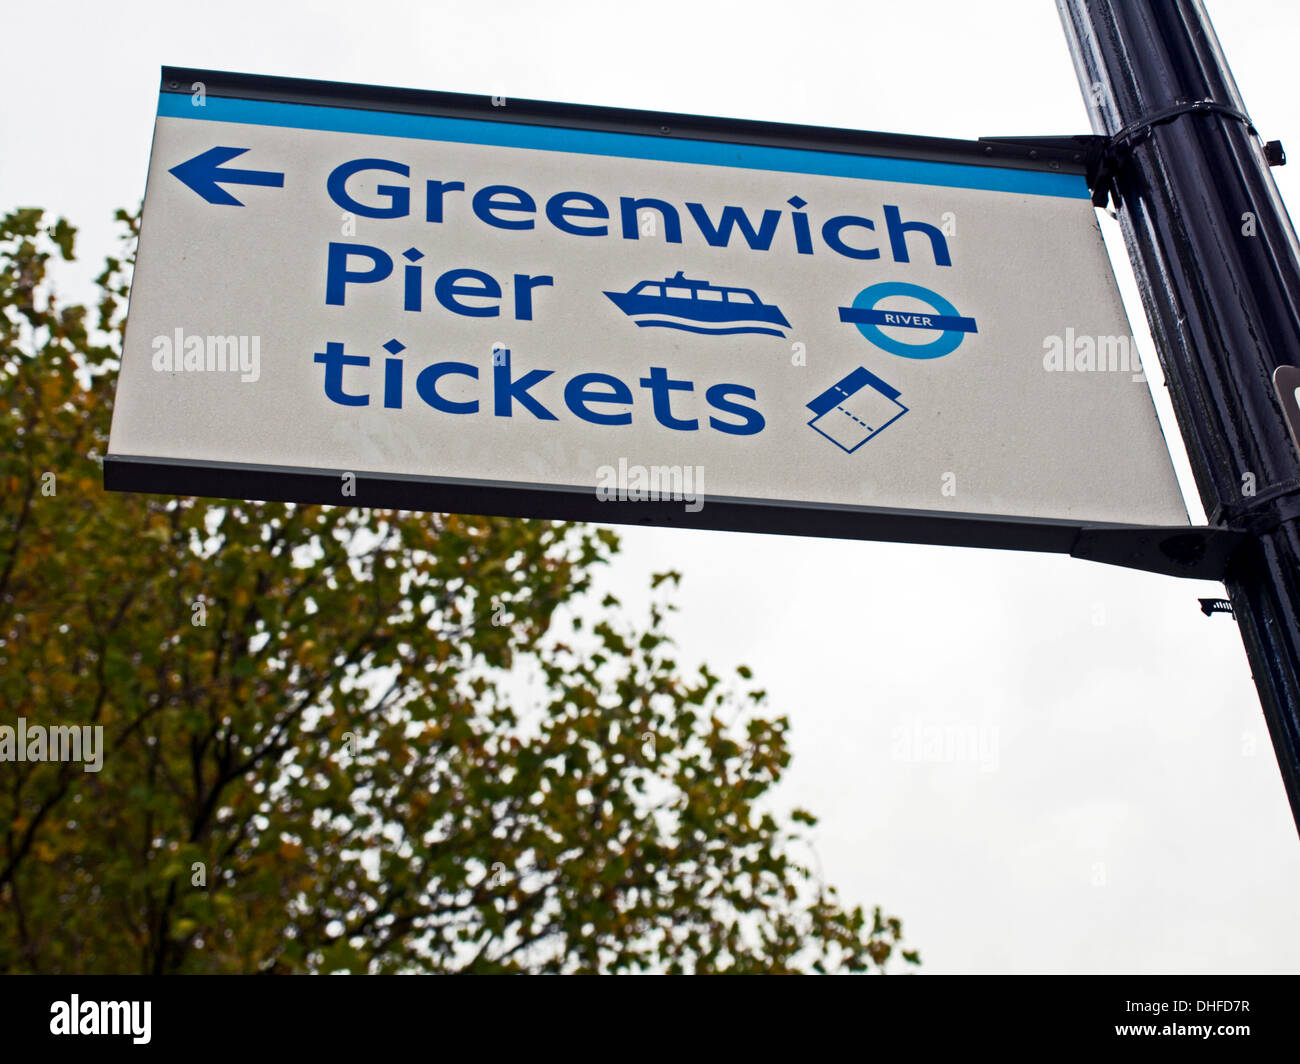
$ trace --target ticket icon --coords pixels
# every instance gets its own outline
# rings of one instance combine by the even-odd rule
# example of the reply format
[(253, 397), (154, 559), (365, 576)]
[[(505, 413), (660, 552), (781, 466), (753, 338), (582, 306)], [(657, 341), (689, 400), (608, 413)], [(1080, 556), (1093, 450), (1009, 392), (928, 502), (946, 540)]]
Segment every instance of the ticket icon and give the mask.
[(858, 367), (806, 405), (816, 415), (808, 424), (847, 453), (853, 452), (907, 412), (908, 408), (899, 401), (900, 392), (862, 367)]

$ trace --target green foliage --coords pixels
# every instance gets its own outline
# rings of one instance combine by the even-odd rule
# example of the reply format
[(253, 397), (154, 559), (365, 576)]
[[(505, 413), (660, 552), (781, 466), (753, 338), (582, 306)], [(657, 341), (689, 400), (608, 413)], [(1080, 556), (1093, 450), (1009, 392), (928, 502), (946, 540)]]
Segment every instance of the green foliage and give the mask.
[[(94, 325), (85, 307), (56, 305), (45, 275), (51, 256), (73, 257), (73, 227), (24, 209), (0, 220), (0, 724), (103, 726), (103, 771), (86, 773), (80, 763), (0, 762), (0, 970), (13, 972), (764, 971), (881, 970), (902, 939), (898, 920), (843, 907), (795, 858), (809, 813), (779, 820), (764, 801), (789, 761), (786, 720), (755, 717), (764, 697), (711, 674), (680, 675), (656, 604), (645, 626), (630, 624), (612, 596), (584, 620), (592, 574), (619, 546), (610, 530), (551, 522), (108, 494), (101, 487), (130, 257), (108, 261)], [(677, 572), (652, 578), (661, 595), (678, 584)]]

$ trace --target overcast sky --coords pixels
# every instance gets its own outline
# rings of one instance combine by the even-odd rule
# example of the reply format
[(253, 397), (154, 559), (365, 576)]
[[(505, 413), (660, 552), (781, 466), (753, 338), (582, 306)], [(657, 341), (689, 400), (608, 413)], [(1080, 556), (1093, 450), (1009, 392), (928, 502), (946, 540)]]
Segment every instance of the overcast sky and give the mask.
[[(1044, 555), (632, 528), (606, 583), (629, 602), (641, 602), (649, 571), (674, 567), (686, 574), (673, 627), (686, 659), (708, 661), (715, 671), (748, 662), (771, 694), (769, 711), (791, 717), (794, 761), (779, 799), (820, 814), (817, 851), (824, 875), (853, 903), (878, 904), (901, 917), (929, 972), (1300, 971), (1300, 848), (1236, 626), (1227, 616), (1203, 617), (1195, 600), (1223, 588)], [(82, 227), (81, 253), (93, 264), (114, 248), (113, 209), (137, 205), (143, 191), (161, 64), (965, 138), (1089, 132), (1088, 121), (1054, 6), (1041, 0), (729, 3), (436, 2), (54, 3), (8, 6), (7, 51), (0, 73), (0, 209), (41, 204)], [(1210, 0), (1209, 9), (1257, 129), (1300, 154), (1293, 45), (1300, 36), (1300, 8), (1284, 2)], [(972, 727), (984, 742), (970, 756), (952, 761), (909, 758), (908, 742), (927, 728)], [(1147, 367), (1157, 365), (1115, 225), (1103, 225)], [(1160, 386), (1156, 394), (1194, 521), (1203, 520)], [(1077, 441), (1102, 463), (1124, 463), (1124, 448), (1100, 426), (1095, 438)], [(86, 299), (88, 269), (63, 275), (66, 295)], [(1274, 170), (1284, 198), (1300, 197), (1300, 174)]]

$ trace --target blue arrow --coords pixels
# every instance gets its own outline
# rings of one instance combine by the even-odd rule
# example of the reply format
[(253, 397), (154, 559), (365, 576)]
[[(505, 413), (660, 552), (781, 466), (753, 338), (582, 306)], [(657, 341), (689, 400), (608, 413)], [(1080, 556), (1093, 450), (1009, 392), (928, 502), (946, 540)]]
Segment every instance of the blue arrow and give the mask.
[(227, 205), (244, 206), (241, 202), (219, 186), (218, 182), (234, 184), (284, 187), (284, 174), (251, 170), (221, 169), (222, 164), (250, 150), (246, 148), (214, 147), (170, 169), (169, 172), (209, 203)]

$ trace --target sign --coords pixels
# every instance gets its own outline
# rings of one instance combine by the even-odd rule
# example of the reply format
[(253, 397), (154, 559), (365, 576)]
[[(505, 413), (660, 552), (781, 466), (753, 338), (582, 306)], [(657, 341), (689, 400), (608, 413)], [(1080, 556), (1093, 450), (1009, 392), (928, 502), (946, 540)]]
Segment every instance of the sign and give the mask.
[(104, 483), (115, 489), (1073, 551), (1087, 529), (1187, 532), (1187, 518), (1096, 222), (1078, 152), (985, 144), (165, 69)]
[(1275, 368), (1272, 378), (1277, 398), (1283, 412), (1285, 422), (1294, 444), (1300, 451), (1300, 367), (1285, 365)]

